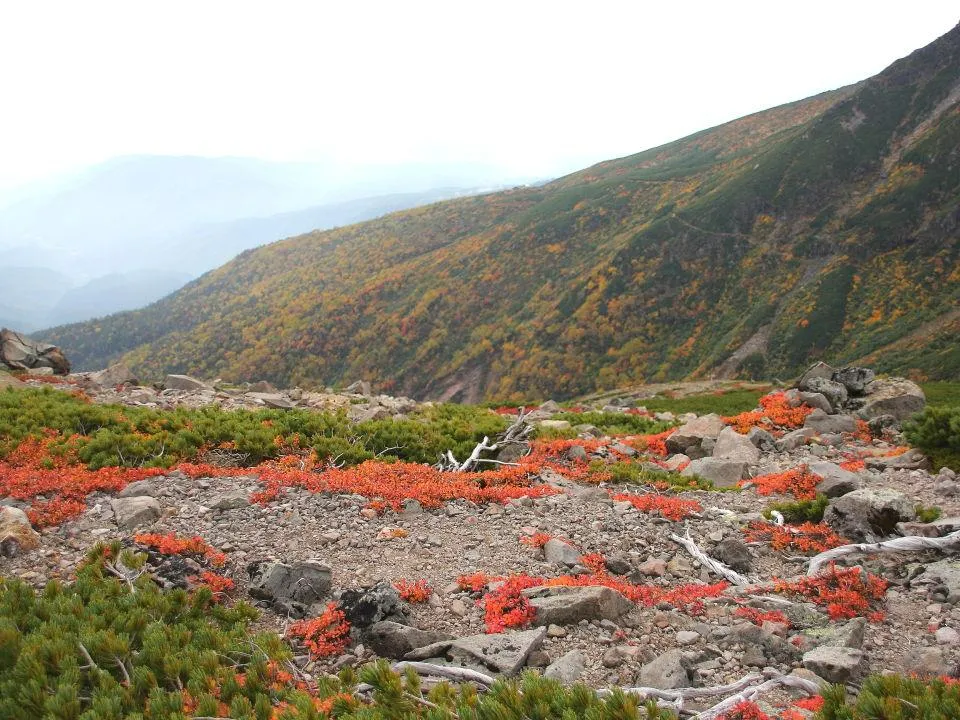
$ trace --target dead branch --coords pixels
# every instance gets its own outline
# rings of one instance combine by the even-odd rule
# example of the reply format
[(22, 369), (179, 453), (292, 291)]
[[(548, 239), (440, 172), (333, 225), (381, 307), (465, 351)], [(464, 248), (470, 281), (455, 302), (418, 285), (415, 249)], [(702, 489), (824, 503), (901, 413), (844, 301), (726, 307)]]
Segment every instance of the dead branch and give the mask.
[(481, 442), (477, 444), (467, 459), (461, 463), (456, 459), (451, 450), (447, 450), (441, 457), (434, 467), (439, 470), (447, 472), (465, 472), (474, 470), (479, 463), (486, 462), (497, 464), (512, 465), (516, 464), (481, 458), (481, 453), (488, 451), (494, 451), (506, 445), (513, 444), (523, 444), (533, 429), (526, 421), (526, 415), (521, 407), (518, 417), (499, 437), (497, 442), (490, 444), (489, 437), (485, 436)]
[(858, 543), (841, 546), (821, 553), (809, 559), (807, 575), (812, 576), (817, 575), (824, 564), (841, 557), (856, 554), (877, 554), (903, 552), (916, 552), (930, 549), (939, 550), (945, 550), (960, 543), (960, 529), (943, 537), (937, 538), (930, 538), (919, 536), (910, 536), (874, 543)]
[(697, 560), (703, 565), (718, 575), (726, 579), (736, 586), (742, 586), (751, 584), (751, 580), (735, 571), (724, 564), (710, 557), (696, 545), (689, 533), (688, 528), (684, 538), (674, 534), (670, 535), (671, 540), (683, 546), (693, 558)]
[(488, 687), (493, 684), (495, 679), (491, 676), (466, 668), (437, 665), (423, 662), (401, 661), (393, 665), (392, 669), (399, 673), (409, 668), (420, 675), (439, 677), (460, 682), (469, 681)]
[(741, 702), (754, 700), (762, 695), (771, 691), (782, 685), (797, 688), (812, 696), (818, 694), (822, 691), (817, 683), (792, 675), (775, 675), (759, 685), (753, 686), (726, 698), (720, 702), (694, 716), (693, 720), (715, 720)]

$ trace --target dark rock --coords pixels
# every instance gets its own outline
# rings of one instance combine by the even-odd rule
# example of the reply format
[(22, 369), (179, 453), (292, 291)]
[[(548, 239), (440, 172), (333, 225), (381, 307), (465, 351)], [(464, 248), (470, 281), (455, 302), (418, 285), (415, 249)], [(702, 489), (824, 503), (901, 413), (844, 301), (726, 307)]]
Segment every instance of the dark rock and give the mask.
[(716, 545), (711, 554), (715, 558), (734, 570), (741, 573), (749, 573), (753, 567), (753, 558), (747, 545), (741, 538), (731, 536), (724, 539)]
[(867, 385), (875, 380), (875, 372), (871, 369), (860, 367), (848, 366), (834, 372), (831, 379), (836, 382), (841, 383), (846, 389), (850, 396), (860, 396), (864, 394)]
[(381, 582), (371, 587), (344, 590), (340, 595), (339, 600), (340, 608), (351, 625), (362, 628), (371, 626), (375, 623), (388, 620), (401, 624), (409, 624), (408, 616), (409, 610), (394, 587), (386, 582)]
[(28, 337), (9, 329), (3, 328), (0, 332), (0, 360), (9, 367), (16, 370), (28, 370), (40, 368), (49, 368), (56, 374), (65, 375), (70, 372), (70, 364), (60, 348), (50, 344), (35, 341)]
[(394, 659), (400, 659), (414, 650), (432, 644), (453, 639), (449, 635), (437, 632), (421, 630), (408, 625), (401, 624), (391, 621), (381, 621), (371, 625), (364, 636), (364, 640), (378, 656)]
[(824, 396), (834, 410), (838, 410), (843, 407), (848, 398), (848, 393), (846, 387), (840, 383), (832, 380), (821, 378), (812, 378), (808, 384), (808, 391), (820, 394)]
[(303, 617), (311, 605), (325, 597), (332, 587), (331, 569), (326, 565), (317, 561), (303, 561), (290, 564), (275, 562), (256, 562), (247, 567), (251, 578), (249, 593), (252, 597), (269, 603), (277, 612), (289, 613), (295, 617)]
[(873, 436), (879, 437), (887, 429), (891, 429), (898, 430), (900, 427), (900, 423), (895, 416), (888, 414), (884, 414), (871, 418), (868, 422), (868, 426)]
[(914, 519), (915, 511), (911, 502), (902, 494), (886, 489), (861, 489), (848, 493), (830, 503), (824, 514), (824, 522), (845, 538), (855, 542), (872, 541), (892, 534), (898, 523)]

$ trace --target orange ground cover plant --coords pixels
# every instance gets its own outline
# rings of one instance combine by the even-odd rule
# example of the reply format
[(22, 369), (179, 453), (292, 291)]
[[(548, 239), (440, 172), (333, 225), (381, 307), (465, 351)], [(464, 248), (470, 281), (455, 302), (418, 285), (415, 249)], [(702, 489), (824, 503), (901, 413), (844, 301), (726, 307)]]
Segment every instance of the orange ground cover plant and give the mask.
[(532, 535), (521, 537), (519, 542), (526, 545), (537, 548), (541, 548), (554, 537), (549, 534), (544, 532), (537, 532)]
[(744, 531), (746, 540), (750, 542), (769, 542), (774, 550), (783, 551), (788, 550), (808, 554), (819, 553), (846, 544), (846, 540), (824, 523), (805, 522), (797, 525), (777, 525), (760, 521), (752, 521)]
[(420, 603), (425, 602), (430, 598), (432, 591), (426, 579), (419, 579), (413, 582), (403, 579), (399, 579), (393, 584), (402, 599), (410, 603)]
[(187, 579), (195, 585), (206, 587), (210, 590), (216, 599), (231, 591), (235, 588), (235, 584), (233, 580), (229, 578), (210, 571), (202, 571), (199, 576), (189, 576)]
[(350, 624), (334, 602), (330, 602), (322, 614), (315, 618), (302, 620), (292, 624), (287, 632), (287, 636), (300, 639), (312, 656), (316, 658), (328, 657), (341, 652), (345, 649), (349, 641)]
[(205, 559), (215, 566), (220, 567), (226, 564), (227, 559), (226, 555), (212, 547), (201, 536), (183, 537), (170, 533), (165, 535), (157, 534), (139, 534), (134, 536), (134, 542), (154, 549), (164, 555), (177, 555), (192, 556)]
[(782, 624), (790, 627), (791, 623), (783, 613), (778, 611), (762, 611), (756, 608), (745, 606), (741, 606), (736, 611), (734, 615), (745, 618), (755, 625), (762, 626), (764, 622), (772, 622)]
[(765, 496), (776, 494), (791, 494), (799, 500), (811, 500), (816, 498), (816, 487), (822, 481), (821, 477), (811, 472), (805, 464), (784, 472), (768, 474), (745, 480), (740, 481), (740, 486), (751, 484), (756, 487), (758, 493)]
[(752, 701), (742, 701), (736, 705), (726, 713), (720, 716), (717, 720), (771, 720), (769, 716), (761, 710), (759, 706)]
[(852, 472), (858, 472), (865, 469), (865, 461), (861, 459), (851, 459), (840, 464), (840, 467), (845, 470)]
[(766, 429), (795, 429), (802, 426), (805, 419), (814, 409), (805, 405), (790, 408), (784, 392), (775, 392), (759, 398), (760, 409), (741, 413), (734, 416), (722, 417), (723, 422), (731, 426), (741, 434), (747, 434), (752, 427), (760, 427)]
[(635, 495), (626, 493), (613, 494), (612, 499), (618, 502), (630, 502), (636, 509), (646, 513), (658, 512), (662, 516), (673, 521), (679, 521), (693, 513), (702, 511), (702, 506), (697, 501), (687, 500), (670, 496), (654, 494)]
[(772, 587), (775, 592), (797, 595), (825, 608), (831, 619), (836, 620), (865, 616), (872, 621), (881, 621), (884, 614), (876, 610), (876, 606), (884, 599), (888, 582), (877, 576), (863, 572), (860, 568), (839, 569), (833, 564), (829, 570), (812, 577), (805, 577), (795, 581), (775, 580)]

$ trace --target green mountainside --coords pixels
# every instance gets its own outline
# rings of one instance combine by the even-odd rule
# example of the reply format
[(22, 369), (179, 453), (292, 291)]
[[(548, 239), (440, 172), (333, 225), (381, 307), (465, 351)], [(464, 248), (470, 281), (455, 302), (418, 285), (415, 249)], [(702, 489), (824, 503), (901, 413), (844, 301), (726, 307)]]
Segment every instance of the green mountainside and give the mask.
[(444, 202), (340, 229), (297, 237), (250, 251), (143, 310), (53, 329), (42, 338), (61, 345), (79, 368), (101, 367), (122, 357), (146, 378), (174, 372), (293, 384), (332, 384), (364, 378), (391, 392), (450, 399), (565, 397), (640, 381), (713, 376), (773, 377), (789, 375), (816, 358), (842, 363), (864, 360), (877, 369), (931, 378), (960, 377), (960, 62), (960, 26), (866, 82), (746, 117), (634, 156), (606, 162), (542, 186)]

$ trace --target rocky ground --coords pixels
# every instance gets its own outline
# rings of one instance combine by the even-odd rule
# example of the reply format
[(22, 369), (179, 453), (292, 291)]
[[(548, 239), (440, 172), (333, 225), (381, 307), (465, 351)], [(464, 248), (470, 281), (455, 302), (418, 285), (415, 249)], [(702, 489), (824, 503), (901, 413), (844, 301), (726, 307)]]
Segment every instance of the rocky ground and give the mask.
[[(856, 685), (869, 671), (957, 675), (960, 669), (960, 563), (937, 551), (861, 556), (848, 559), (891, 582), (883, 605), (884, 619), (831, 622), (820, 607), (750, 587), (804, 574), (808, 558), (777, 552), (765, 543), (745, 543), (742, 529), (772, 501), (749, 486), (739, 491), (687, 491), (680, 497), (698, 501), (704, 509), (677, 523), (611, 499), (611, 491), (639, 493), (637, 486), (583, 485), (548, 470), (540, 479), (562, 490), (558, 495), (480, 506), (461, 500), (430, 511), (410, 501), (402, 512), (371, 513), (363, 496), (319, 495), (295, 488), (265, 507), (248, 500), (258, 486), (257, 476), (194, 478), (175, 472), (128, 486), (117, 498), (93, 494), (83, 517), (42, 533), (40, 549), (0, 560), (3, 574), (19, 576), (39, 586), (52, 577), (68, 577), (92, 543), (116, 538), (128, 542), (135, 532), (197, 534), (228, 555), (225, 573), (238, 584), (230, 597), (251, 599), (265, 610), (260, 623), (281, 632), (298, 616), (315, 614), (332, 598), (354, 608), (354, 642), (340, 657), (302, 663), (309, 674), (367, 661), (379, 654), (458, 663), (487, 672), (539, 667), (564, 680), (580, 679), (595, 687), (718, 685), (765, 668)], [(916, 409), (913, 384), (839, 377), (821, 368), (787, 397), (822, 409), (806, 417), (803, 428), (778, 439), (757, 431), (741, 436), (714, 416), (688, 417), (668, 442), (672, 463), (729, 488), (739, 481), (806, 465), (824, 480), (819, 488), (832, 497), (825, 517), (833, 528), (855, 542), (902, 535), (944, 535), (960, 527), (960, 483), (950, 469), (933, 469), (915, 452), (900, 453), (899, 419)], [(668, 587), (721, 580), (669, 537), (687, 532), (703, 551), (742, 572), (750, 583), (707, 601), (701, 613), (683, 612), (668, 605), (638, 606), (605, 588), (566, 588), (539, 602), (535, 628), (485, 636), (480, 594), (462, 591), (456, 580), (466, 574), (553, 576), (582, 572), (581, 555), (601, 552), (610, 574), (633, 582)], [(354, 419), (387, 417), (414, 409), (413, 401), (372, 395), (359, 384), (346, 393), (279, 392), (270, 387), (220, 389), (188, 379), (168, 378), (166, 390), (125, 385), (126, 377), (72, 376), (97, 401), (169, 407), (215, 403), (230, 407), (346, 407)], [(391, 583), (425, 579), (433, 590), (425, 603), (399, 602)], [(763, 611), (783, 610), (793, 626), (770, 621), (758, 627), (735, 612), (743, 601)], [(916, 522), (916, 506), (939, 507), (942, 518), (933, 524)], [(558, 539), (541, 548), (520, 542), (540, 531)], [(864, 439), (855, 417), (869, 417), (878, 439)], [(838, 465), (863, 458), (865, 468), (850, 472)], [(553, 405), (536, 416), (549, 419)]]

